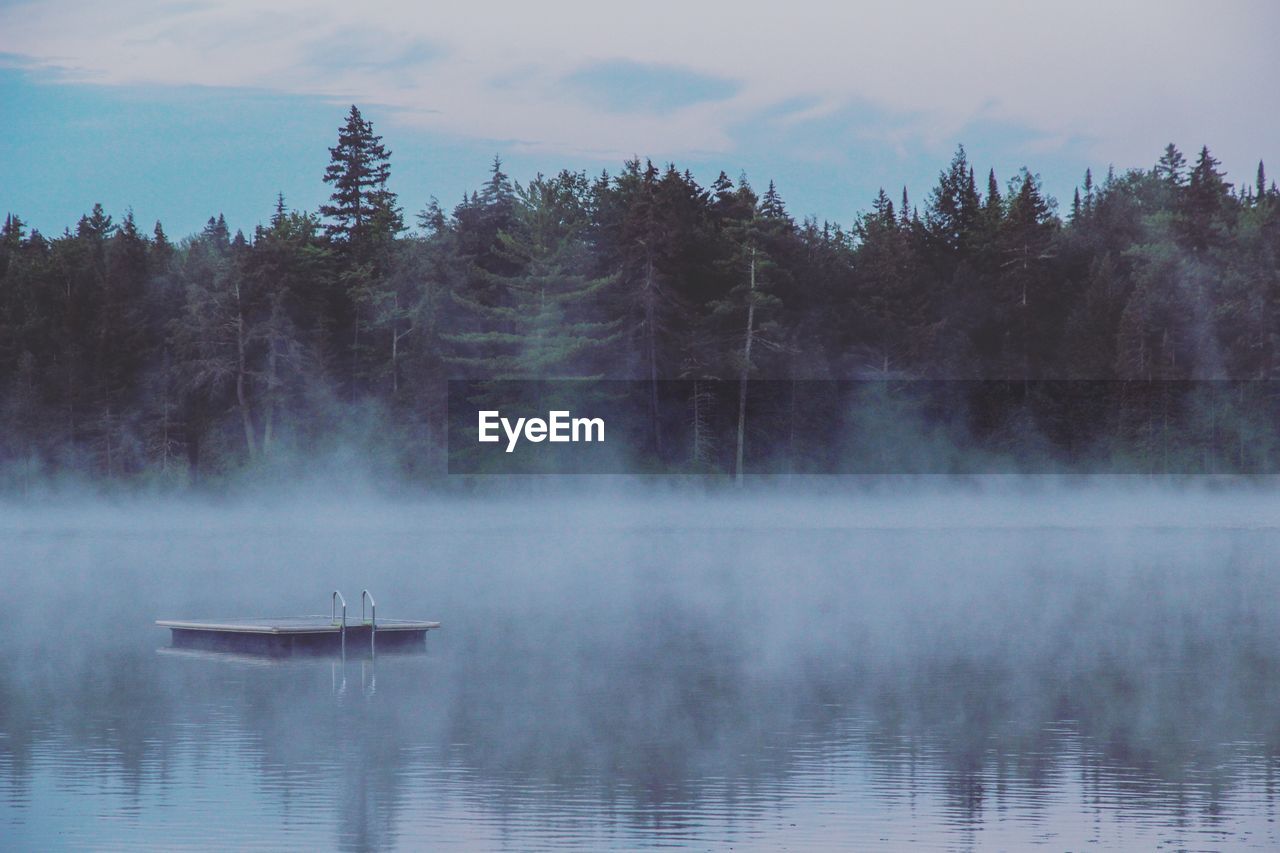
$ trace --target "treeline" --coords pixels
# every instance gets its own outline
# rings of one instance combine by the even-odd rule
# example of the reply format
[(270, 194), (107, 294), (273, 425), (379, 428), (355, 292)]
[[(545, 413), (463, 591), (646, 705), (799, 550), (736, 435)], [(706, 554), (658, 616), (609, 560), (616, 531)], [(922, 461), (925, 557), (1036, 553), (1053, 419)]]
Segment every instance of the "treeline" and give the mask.
[[(60, 473), (187, 482), (333, 444), (353, 443), (412, 476), (442, 471), (447, 379), (582, 378), (736, 380), (745, 396), (751, 379), (1056, 379), (1172, 380), (1280, 378), (1280, 195), (1260, 164), (1253, 184), (1233, 188), (1206, 147), (1190, 162), (1171, 144), (1152, 169), (1085, 177), (1064, 213), (1026, 170), (1002, 184), (993, 171), (980, 178), (961, 147), (926, 198), (880, 194), (851, 227), (792, 217), (772, 183), (761, 193), (743, 177), (699, 185), (689, 172), (633, 159), (616, 174), (572, 172), (513, 183), (496, 158), (488, 181), (448, 211), (433, 200), (410, 224), (389, 188), (390, 153), (354, 106), (341, 130), (325, 175), (333, 196), (318, 212), (291, 210), (280, 197), (271, 220), (246, 236), (213, 217), (201, 233), (174, 243), (158, 224), (145, 232), (128, 212), (118, 223), (98, 206), (64, 234), (49, 239), (9, 214), (0, 237), (0, 455), (9, 484)], [(739, 417), (737, 469), (745, 427)]]

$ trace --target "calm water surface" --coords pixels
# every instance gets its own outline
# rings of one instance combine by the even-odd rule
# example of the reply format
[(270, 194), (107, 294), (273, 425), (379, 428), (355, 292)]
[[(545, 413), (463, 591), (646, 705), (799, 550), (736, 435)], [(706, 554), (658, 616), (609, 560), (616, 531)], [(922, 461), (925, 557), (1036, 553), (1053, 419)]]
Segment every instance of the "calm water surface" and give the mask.
[[(607, 523), (569, 510), (535, 521), (476, 501), (464, 507), (423, 506), (345, 515), (335, 510), (236, 512), (213, 508), (21, 513), (0, 521), (6, 655), (0, 659), (0, 848), (7, 849), (740, 849), (1021, 849), (1280, 849), (1280, 531), (1264, 528), (842, 523), (828, 506), (820, 523), (718, 514), (713, 504), (655, 516), (620, 507)], [(335, 586), (351, 600), (370, 587), (384, 616), (441, 619), (423, 655), (277, 660), (172, 653), (154, 618), (323, 612)]]

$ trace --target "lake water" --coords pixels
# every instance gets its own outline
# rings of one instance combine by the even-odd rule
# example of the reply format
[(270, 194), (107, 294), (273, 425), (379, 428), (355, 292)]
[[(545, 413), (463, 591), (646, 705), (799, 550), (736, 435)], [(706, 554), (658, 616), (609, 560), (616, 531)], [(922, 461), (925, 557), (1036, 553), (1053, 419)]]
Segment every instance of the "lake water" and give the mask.
[[(1280, 535), (1270, 497), (1012, 497), (951, 495), (938, 498), (705, 498), (418, 502), (74, 505), (0, 509), (0, 564), (5, 652), (0, 661), (0, 849), (107, 849), (896, 849), (913, 843), (925, 849), (1280, 849)], [(380, 616), (442, 620), (423, 654), (271, 661), (236, 656), (172, 654), (154, 618), (327, 612), (332, 588), (355, 602), (364, 586), (377, 594)]]

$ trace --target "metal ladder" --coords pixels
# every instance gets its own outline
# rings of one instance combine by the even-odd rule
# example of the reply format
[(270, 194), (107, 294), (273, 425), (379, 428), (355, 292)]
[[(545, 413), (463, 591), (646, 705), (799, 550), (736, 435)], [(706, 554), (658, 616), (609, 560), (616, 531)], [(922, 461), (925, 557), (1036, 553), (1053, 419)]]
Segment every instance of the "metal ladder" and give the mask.
[[(370, 628), (370, 647), (371, 655), (376, 655), (376, 601), (372, 595), (367, 589), (363, 589), (361, 595), (361, 625), (368, 624)], [(337, 606), (340, 601), (342, 606), (340, 628), (342, 654), (345, 658), (345, 636), (347, 628), (347, 604), (340, 591), (334, 590), (331, 596), (331, 620), (338, 624), (338, 615)], [(366, 621), (365, 615), (367, 599), (370, 618)]]

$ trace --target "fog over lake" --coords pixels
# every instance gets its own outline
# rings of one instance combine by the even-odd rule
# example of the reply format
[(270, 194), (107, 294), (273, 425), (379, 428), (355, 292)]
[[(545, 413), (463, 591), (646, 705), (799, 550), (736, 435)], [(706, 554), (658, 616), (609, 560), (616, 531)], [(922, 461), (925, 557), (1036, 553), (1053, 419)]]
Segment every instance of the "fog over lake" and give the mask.
[[(663, 487), (636, 489), (584, 477), (572, 491), (532, 485), (519, 494), (395, 498), (328, 488), (284, 496), (263, 492), (219, 499), (52, 498), (0, 506), (0, 567), (6, 650), (0, 661), (0, 848), (25, 849), (606, 849), (893, 849), (912, 841), (926, 848), (1276, 849), (1280, 779), (1280, 504), (1271, 485), (1157, 488), (1116, 481), (1039, 485), (981, 477), (975, 484), (708, 494)], [(385, 617), (441, 620), (421, 654), (275, 659), (175, 652), (154, 619), (326, 613), (335, 587), (353, 604), (368, 587)]]

